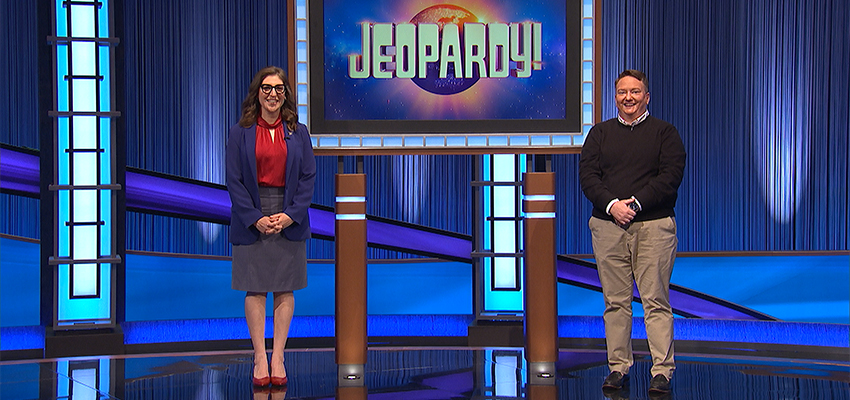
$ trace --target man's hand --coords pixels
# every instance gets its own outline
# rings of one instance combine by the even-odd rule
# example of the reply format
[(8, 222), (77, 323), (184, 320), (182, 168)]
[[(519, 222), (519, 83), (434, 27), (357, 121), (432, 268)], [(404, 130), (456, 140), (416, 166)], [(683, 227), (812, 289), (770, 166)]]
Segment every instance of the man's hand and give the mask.
[(617, 224), (622, 227), (626, 226), (631, 223), (634, 218), (637, 212), (631, 208), (630, 204), (636, 200), (632, 198), (621, 200), (616, 202), (612, 205), (610, 209), (610, 213), (614, 219)]

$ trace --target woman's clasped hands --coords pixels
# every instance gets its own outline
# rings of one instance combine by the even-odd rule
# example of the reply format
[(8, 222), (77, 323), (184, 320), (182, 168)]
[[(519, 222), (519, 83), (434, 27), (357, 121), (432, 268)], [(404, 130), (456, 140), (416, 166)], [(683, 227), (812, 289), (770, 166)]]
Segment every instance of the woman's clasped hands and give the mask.
[(255, 222), (254, 226), (263, 234), (270, 235), (279, 233), (284, 229), (293, 223), (292, 219), (285, 213), (278, 213), (268, 216), (264, 216)]

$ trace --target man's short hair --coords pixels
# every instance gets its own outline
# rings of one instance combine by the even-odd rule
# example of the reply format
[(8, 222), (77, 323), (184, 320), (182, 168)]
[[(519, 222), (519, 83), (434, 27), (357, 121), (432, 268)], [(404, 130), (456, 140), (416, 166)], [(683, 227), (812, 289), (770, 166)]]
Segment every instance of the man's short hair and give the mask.
[(618, 83), (622, 78), (627, 77), (632, 77), (642, 82), (644, 86), (646, 91), (648, 91), (648, 79), (645, 73), (639, 70), (633, 69), (625, 69), (620, 73), (618, 77), (615, 81), (615, 88)]

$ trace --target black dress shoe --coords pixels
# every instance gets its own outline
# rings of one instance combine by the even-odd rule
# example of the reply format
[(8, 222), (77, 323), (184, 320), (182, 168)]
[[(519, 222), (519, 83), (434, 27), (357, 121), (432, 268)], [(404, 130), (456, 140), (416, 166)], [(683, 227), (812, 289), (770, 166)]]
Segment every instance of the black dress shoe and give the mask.
[(658, 374), (651, 379), (648, 391), (649, 393), (653, 393), (662, 394), (670, 392), (670, 380), (663, 375)]
[(603, 383), (602, 388), (604, 390), (615, 390), (620, 389), (628, 382), (629, 378), (627, 374), (625, 375), (617, 371), (615, 371), (610, 373)]
[[(620, 389), (602, 389), (603, 396), (607, 399), (616, 400), (629, 400), (630, 396), (630, 389), (628, 383)], [(650, 394), (649, 398), (652, 399), (652, 397)]]

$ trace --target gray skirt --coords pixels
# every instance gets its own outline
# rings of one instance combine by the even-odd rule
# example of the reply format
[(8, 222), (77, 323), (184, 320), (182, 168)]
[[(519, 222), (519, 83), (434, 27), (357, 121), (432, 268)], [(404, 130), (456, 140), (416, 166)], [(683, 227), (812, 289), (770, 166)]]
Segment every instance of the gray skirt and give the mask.
[[(290, 241), (282, 233), (267, 235), (261, 233), (258, 241), (249, 245), (233, 245), (232, 256), (232, 288), (236, 290), (254, 292), (286, 292), (305, 288), (307, 284), (306, 263), (306, 241)], [(263, 214), (267, 216), (281, 212), (283, 208), (283, 188), (271, 187), (260, 187), (260, 197)]]

